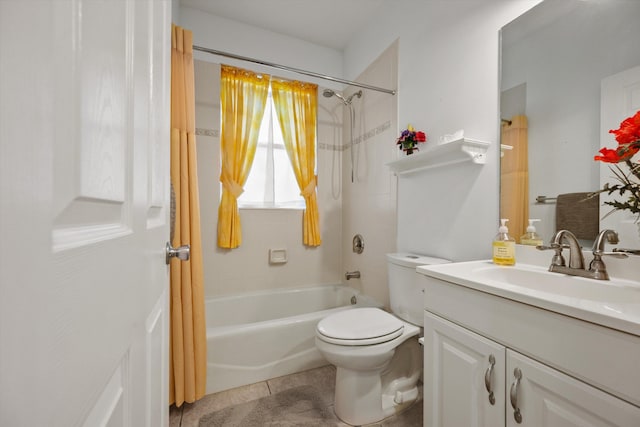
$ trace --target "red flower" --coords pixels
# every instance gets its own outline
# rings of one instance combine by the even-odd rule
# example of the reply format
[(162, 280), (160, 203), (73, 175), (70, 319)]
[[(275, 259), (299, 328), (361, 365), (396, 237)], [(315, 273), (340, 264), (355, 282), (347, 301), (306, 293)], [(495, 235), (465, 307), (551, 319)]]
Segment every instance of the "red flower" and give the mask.
[(615, 138), (619, 146), (615, 149), (602, 148), (599, 152), (603, 155), (599, 155), (594, 156), (594, 160), (610, 163), (617, 163), (629, 160), (640, 150), (640, 110), (633, 116), (628, 118), (621, 122), (619, 129), (608, 131), (616, 136)]
[(426, 135), (425, 133), (421, 131), (417, 131), (415, 137), (416, 141), (419, 142), (425, 142), (426, 140)]
[(606, 148), (602, 148), (599, 152), (603, 155), (601, 156), (594, 156), (594, 160), (599, 161), (601, 161), (609, 163), (618, 163), (623, 160), (618, 156), (618, 154), (617, 150), (614, 150)]
[(611, 130), (608, 132), (615, 135), (616, 141), (620, 144), (627, 144), (635, 142), (640, 140), (640, 110), (635, 115), (626, 119), (620, 124), (620, 128), (616, 130)]
[[(599, 151), (601, 155), (594, 156), (594, 160), (616, 164), (610, 167), (619, 183), (613, 184), (607, 182), (602, 189), (592, 193), (592, 197), (604, 193), (610, 196), (614, 193), (624, 196), (627, 192), (631, 194), (624, 201), (612, 200), (607, 200), (603, 203), (613, 207), (612, 211), (627, 210), (638, 216), (636, 222), (640, 223), (640, 164), (631, 162), (632, 157), (640, 151), (640, 110), (633, 116), (628, 118), (621, 122), (619, 129), (608, 131), (614, 135), (618, 145), (616, 149), (603, 148)], [(625, 162), (630, 171), (624, 171), (617, 163)]]

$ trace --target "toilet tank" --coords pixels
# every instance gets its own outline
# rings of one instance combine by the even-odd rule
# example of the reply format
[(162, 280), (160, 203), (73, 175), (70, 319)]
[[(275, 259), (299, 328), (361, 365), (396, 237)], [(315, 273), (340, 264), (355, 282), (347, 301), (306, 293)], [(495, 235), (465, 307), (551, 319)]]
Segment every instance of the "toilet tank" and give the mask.
[(388, 282), (391, 311), (400, 318), (408, 322), (421, 327), (424, 325), (424, 282), (416, 271), (416, 266), (448, 263), (452, 261), (439, 258), (407, 253), (393, 253), (387, 255), (388, 277)]

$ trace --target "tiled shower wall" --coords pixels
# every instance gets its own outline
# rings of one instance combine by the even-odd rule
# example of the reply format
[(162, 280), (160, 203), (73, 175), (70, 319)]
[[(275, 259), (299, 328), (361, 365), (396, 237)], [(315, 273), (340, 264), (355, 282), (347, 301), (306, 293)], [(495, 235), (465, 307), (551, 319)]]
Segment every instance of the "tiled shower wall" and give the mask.
[[(344, 152), (342, 184), (343, 192), (342, 232), (343, 236), (342, 245), (344, 269), (349, 271), (356, 270), (361, 271), (361, 278), (349, 280), (353, 286), (359, 286), (362, 291), (388, 306), (388, 296), (386, 254), (396, 250), (396, 178), (385, 164), (396, 159), (398, 151), (395, 144), (398, 129), (397, 116), (398, 96), (364, 89), (362, 98), (353, 98), (352, 103), (356, 117), (353, 136), (353, 171), (354, 181), (351, 183), (351, 151), (347, 145)], [(389, 89), (397, 89), (397, 73), (398, 43), (394, 42), (358, 77), (357, 81)], [(360, 234), (364, 237), (365, 248), (363, 254), (357, 254), (352, 251), (352, 239), (355, 234)], [(349, 123), (348, 108), (345, 107), (344, 126), (345, 141), (349, 139)], [(357, 88), (350, 88), (347, 94), (353, 93)]]
[[(344, 271), (361, 270), (361, 279), (349, 280), (348, 284), (363, 291), (384, 303), (388, 303), (385, 254), (395, 250), (395, 217), (396, 179), (384, 164), (396, 157), (395, 142), (397, 127), (397, 104), (395, 96), (364, 89), (362, 98), (354, 98), (354, 183), (351, 182), (351, 161), (349, 109), (337, 97), (327, 98), (320, 95), (318, 99), (318, 195), (323, 243), (319, 248), (307, 248), (302, 243), (301, 210), (241, 209), (243, 243), (238, 249), (224, 250), (216, 247), (217, 209), (221, 191), (219, 181), (220, 145), (219, 65), (197, 60), (195, 64), (196, 92), (196, 118), (199, 180), (205, 273), (205, 293), (207, 297), (245, 292), (345, 282)], [(362, 82), (392, 89), (397, 85), (397, 45), (393, 44), (359, 78)], [(268, 252), (270, 248), (288, 250), (288, 263), (281, 265), (269, 265)], [(353, 254), (350, 241), (357, 232), (364, 236), (366, 249), (362, 255)]]
[[(323, 244), (316, 248), (305, 247), (302, 243), (302, 210), (240, 209), (243, 241), (239, 248), (231, 250), (217, 248), (216, 244), (218, 208), (221, 189), (219, 181), (220, 167), (220, 116), (219, 93), (220, 68), (218, 64), (195, 60), (196, 100), (196, 117), (199, 185), (200, 194), (205, 284), (205, 296), (210, 297), (245, 292), (284, 288), (300, 287), (341, 282), (341, 213), (342, 197), (339, 180), (341, 160), (340, 155), (341, 118), (332, 113), (333, 101), (320, 96), (318, 135), (319, 142), (318, 159), (318, 197)], [(283, 249), (287, 250), (288, 263), (269, 265), (269, 249)]]

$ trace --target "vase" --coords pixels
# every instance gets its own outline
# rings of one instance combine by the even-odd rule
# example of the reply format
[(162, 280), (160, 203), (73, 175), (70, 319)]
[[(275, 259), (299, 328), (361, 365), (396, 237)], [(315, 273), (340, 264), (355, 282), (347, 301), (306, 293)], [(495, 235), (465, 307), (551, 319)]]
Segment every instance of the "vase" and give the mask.
[(404, 146), (403, 145), (402, 150), (406, 155), (410, 155), (414, 153), (414, 151), (418, 151), (418, 147), (416, 145), (412, 145), (410, 146)]

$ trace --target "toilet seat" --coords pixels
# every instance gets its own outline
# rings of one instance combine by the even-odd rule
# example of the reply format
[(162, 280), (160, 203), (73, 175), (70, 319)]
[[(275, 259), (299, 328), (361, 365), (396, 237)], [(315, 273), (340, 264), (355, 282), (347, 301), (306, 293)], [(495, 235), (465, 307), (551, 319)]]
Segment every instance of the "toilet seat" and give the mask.
[(404, 328), (404, 323), (394, 316), (378, 308), (358, 308), (343, 311), (326, 317), (319, 322), (317, 328), (317, 335), (319, 339), (328, 343), (346, 346), (362, 346), (379, 344), (390, 341), (402, 335)]

